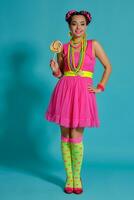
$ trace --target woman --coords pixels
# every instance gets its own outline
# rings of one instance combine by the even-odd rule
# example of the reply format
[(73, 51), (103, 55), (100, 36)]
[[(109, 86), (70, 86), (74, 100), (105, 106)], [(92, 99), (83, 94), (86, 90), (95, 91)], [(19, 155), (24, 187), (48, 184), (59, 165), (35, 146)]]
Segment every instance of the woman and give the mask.
[[(95, 94), (104, 91), (105, 87), (110, 75), (111, 71), (111, 66), (107, 56), (99, 42), (96, 40), (87, 40), (86, 35), (86, 30), (92, 18), (90, 13), (87, 11), (80, 11), (72, 10), (67, 12), (65, 18), (69, 26), (71, 38), (69, 42), (63, 45), (62, 53), (61, 51), (57, 57), (57, 61), (53, 59), (50, 62), (50, 66), (53, 72), (53, 75), (60, 79), (57, 83), (52, 94), (51, 98), (46, 114), (46, 119), (52, 122), (59, 124), (61, 132), (61, 150), (64, 162), (67, 177), (66, 182), (64, 189), (65, 192), (71, 194), (69, 193), (81, 194), (83, 191), (82, 184), (81, 175), (80, 175), (83, 157), (83, 152), (84, 148), (82, 143), (84, 128), (87, 127), (99, 127), (100, 123), (99, 120)], [(97, 87), (93, 87), (93, 76), (96, 59), (97, 57), (102, 64), (104, 68), (104, 70), (102, 77)]]

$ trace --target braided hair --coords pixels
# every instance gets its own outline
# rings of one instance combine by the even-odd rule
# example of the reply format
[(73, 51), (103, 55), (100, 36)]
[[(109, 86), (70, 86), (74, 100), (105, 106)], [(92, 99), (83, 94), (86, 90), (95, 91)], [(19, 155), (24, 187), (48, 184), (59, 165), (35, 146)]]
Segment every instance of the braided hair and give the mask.
[(85, 17), (86, 21), (86, 25), (87, 25), (91, 22), (92, 18), (91, 14), (90, 13), (90, 12), (82, 10), (82, 11), (71, 10), (67, 12), (65, 16), (65, 19), (68, 23), (70, 25), (72, 18), (72, 16), (77, 15), (83, 15)]

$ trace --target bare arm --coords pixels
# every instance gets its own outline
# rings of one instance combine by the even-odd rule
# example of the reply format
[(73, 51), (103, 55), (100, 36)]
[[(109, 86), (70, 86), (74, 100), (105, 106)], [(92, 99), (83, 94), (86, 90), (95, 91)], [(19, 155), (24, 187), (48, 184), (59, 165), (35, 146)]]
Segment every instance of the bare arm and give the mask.
[[(104, 68), (104, 71), (102, 77), (100, 81), (100, 84), (105, 87), (110, 75), (112, 71), (112, 67), (108, 58), (104, 50), (98, 41), (94, 40), (93, 41), (93, 53), (95, 57), (97, 57), (102, 64)], [(100, 92), (100, 89), (94, 88), (90, 86), (89, 89), (92, 92)]]
[(107, 56), (99, 42), (95, 40), (93, 40), (93, 47), (95, 54), (95, 56), (99, 59), (102, 64), (104, 68), (104, 70), (100, 83), (105, 87), (106, 84), (109, 78), (110, 74), (112, 70), (112, 68), (109, 60)]
[(63, 74), (64, 61), (63, 58), (63, 51), (57, 54), (57, 61), (60, 69)]
[(51, 59), (50, 61), (50, 65), (53, 72), (53, 75), (57, 77), (57, 78), (61, 78), (63, 74), (63, 68), (64, 64), (63, 55), (63, 49), (62, 52), (58, 53), (57, 56), (57, 62), (55, 59)]

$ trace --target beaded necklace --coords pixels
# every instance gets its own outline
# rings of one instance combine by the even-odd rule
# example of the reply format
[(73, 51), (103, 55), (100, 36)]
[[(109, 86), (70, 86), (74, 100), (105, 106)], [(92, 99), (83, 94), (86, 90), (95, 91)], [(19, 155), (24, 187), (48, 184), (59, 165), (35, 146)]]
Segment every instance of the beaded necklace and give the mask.
[[(68, 49), (67, 58), (69, 69), (71, 71), (77, 72), (81, 70), (82, 68), (85, 56), (85, 54), (87, 43), (86, 37), (85, 33), (83, 37), (82, 35), (82, 38), (80, 42), (79, 44), (78, 42), (78, 45), (74, 47), (74, 45), (72, 45), (77, 43), (75, 41), (74, 43), (73, 37), (70, 41), (68, 45)], [(78, 48), (81, 44), (81, 49), (79, 59), (78, 65), (76, 67), (75, 63), (74, 52), (74, 48)]]

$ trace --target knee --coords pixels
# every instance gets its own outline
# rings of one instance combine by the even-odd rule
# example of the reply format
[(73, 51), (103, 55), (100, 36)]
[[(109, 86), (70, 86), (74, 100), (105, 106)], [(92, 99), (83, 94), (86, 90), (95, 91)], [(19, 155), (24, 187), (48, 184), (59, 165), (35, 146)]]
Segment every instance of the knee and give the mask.
[(71, 138), (81, 138), (83, 135), (84, 128), (73, 128), (75, 129), (71, 129), (71, 133), (70, 134)]
[(70, 133), (70, 129), (68, 128), (66, 128), (62, 126), (60, 126), (61, 131), (61, 135), (67, 138), (69, 138)]

